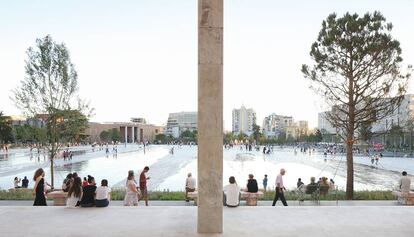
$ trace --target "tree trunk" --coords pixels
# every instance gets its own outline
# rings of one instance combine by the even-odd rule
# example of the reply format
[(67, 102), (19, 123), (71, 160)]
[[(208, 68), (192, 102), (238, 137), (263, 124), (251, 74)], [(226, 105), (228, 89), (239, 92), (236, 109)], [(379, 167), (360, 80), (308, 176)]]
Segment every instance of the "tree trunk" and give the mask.
[(346, 146), (346, 150), (347, 154), (346, 153), (347, 159), (347, 174), (346, 193), (346, 198), (347, 200), (351, 200), (353, 199), (354, 183), (354, 177), (353, 158), (353, 150), (352, 152), (353, 146), (353, 136), (349, 134), (348, 134)]

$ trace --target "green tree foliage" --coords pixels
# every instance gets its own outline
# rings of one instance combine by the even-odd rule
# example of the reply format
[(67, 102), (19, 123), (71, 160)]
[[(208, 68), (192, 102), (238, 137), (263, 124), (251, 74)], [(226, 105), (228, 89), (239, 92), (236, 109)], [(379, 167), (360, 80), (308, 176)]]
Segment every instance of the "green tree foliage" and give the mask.
[(61, 118), (61, 111), (69, 111), (74, 109), (85, 112), (86, 115), (92, 111), (87, 107), (89, 106), (77, 97), (78, 87), (77, 79), (78, 75), (70, 58), (68, 48), (62, 43), (54, 42), (51, 36), (47, 36), (36, 40), (36, 46), (28, 48), (25, 69), (25, 76), (20, 85), (14, 91), (14, 97), (12, 98), (16, 104), (23, 112), (30, 117), (36, 117), (37, 114), (47, 114), (48, 118), (48, 124), (47, 126), (50, 144), (48, 148), (50, 152), (51, 168), (51, 184), (54, 185), (53, 161), (59, 150), (59, 138), (58, 123)]
[(361, 125), (358, 132), (359, 134), (359, 139), (361, 140), (369, 143), (373, 135), (372, 130), (372, 126), (370, 122), (368, 122), (361, 124)]
[(58, 122), (58, 132), (60, 136), (60, 139), (70, 142), (76, 141), (79, 142), (80, 140), (81, 135), (84, 135), (85, 131), (88, 127), (88, 118), (81, 111), (77, 110), (65, 110), (60, 112), (61, 118)]
[(393, 125), (389, 131), (389, 135), (387, 141), (388, 144), (387, 145), (392, 147), (393, 148), (397, 148), (401, 146), (403, 135), (404, 135), (402, 127), (397, 125)]
[(261, 131), (260, 126), (256, 125), (258, 124), (253, 124), (253, 134), (252, 132), (251, 138), (257, 142), (259, 142), (260, 138), (262, 134)]
[(119, 142), (120, 140), (121, 135), (120, 132), (117, 128), (112, 128), (114, 129), (110, 129), (102, 131), (99, 136), (101, 141), (110, 143), (113, 142)]
[(12, 132), (11, 119), (9, 116), (5, 116), (1, 110), (0, 113), (0, 144), (5, 143), (7, 143), (13, 141), (13, 136)]
[(188, 130), (183, 131), (180, 135), (180, 139), (186, 142), (196, 142), (197, 140), (197, 130), (192, 131)]
[(347, 156), (347, 180), (346, 191), (348, 199), (352, 199), (354, 190), (354, 174), (352, 149), (355, 141), (355, 133), (362, 124), (381, 119), (393, 112), (400, 102), (406, 90), (406, 86), (412, 67), (408, 67), (408, 73), (402, 73), (402, 61), (400, 43), (392, 37), (391, 32), (393, 27), (379, 11), (362, 15), (346, 13), (343, 17), (339, 17), (335, 14), (331, 14), (322, 23), (322, 27), (316, 41), (312, 44), (310, 55), (314, 62), (313, 66), (303, 65), (302, 70), (304, 77), (310, 79), (312, 84), (311, 88), (325, 99), (326, 104), (334, 109), (328, 114), (327, 118), (339, 132), (338, 134), (346, 144)]

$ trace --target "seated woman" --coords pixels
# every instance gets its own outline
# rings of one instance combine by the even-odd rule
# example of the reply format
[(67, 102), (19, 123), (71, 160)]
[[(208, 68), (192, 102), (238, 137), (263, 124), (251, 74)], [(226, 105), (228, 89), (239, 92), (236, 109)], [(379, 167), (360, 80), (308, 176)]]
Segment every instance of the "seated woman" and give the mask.
[(224, 202), (226, 206), (231, 207), (235, 207), (239, 206), (240, 186), (239, 188), (235, 180), (234, 176), (231, 176), (229, 179), (229, 184), (224, 187), (224, 196), (225, 200)]
[(110, 195), (111, 190), (108, 186), (108, 181), (105, 179), (104, 178), (101, 182), (101, 186), (96, 189), (96, 197), (95, 201), (96, 207), (106, 207), (109, 205)]
[(83, 188), (83, 194), (80, 202), (80, 206), (83, 207), (91, 207), (95, 206), (95, 192), (97, 187), (93, 176), (88, 175), (88, 185), (84, 187)]
[(322, 180), (320, 184), (320, 193), (321, 195), (325, 195), (327, 194), (329, 190), (329, 186), (328, 179), (326, 177), (322, 177)]
[(68, 191), (68, 197), (66, 205), (69, 208), (73, 208), (79, 206), (79, 201), (81, 200), (82, 196), (82, 192), (81, 179), (78, 177), (74, 179), (73, 183), (70, 187)]
[(247, 192), (256, 193), (258, 192), (258, 185), (256, 179), (255, 180), (253, 174), (249, 174), (249, 177), (247, 185)]
[(318, 189), (318, 185), (315, 181), (315, 177), (311, 177), (310, 185), (309, 183), (306, 187), (306, 194), (312, 194)]

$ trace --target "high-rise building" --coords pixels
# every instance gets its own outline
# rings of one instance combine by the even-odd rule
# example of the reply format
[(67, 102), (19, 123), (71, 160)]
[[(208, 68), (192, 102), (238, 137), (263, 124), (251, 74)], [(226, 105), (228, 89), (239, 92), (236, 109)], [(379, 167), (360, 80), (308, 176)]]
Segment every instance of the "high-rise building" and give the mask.
[(173, 136), (175, 138), (179, 138), (182, 132), (187, 130), (192, 131), (197, 130), (197, 112), (180, 112), (176, 113), (170, 113), (168, 119), (164, 134)]
[(247, 109), (242, 105), (240, 109), (233, 109), (232, 114), (232, 132), (238, 135), (241, 131), (242, 132), (249, 136), (253, 133), (253, 125), (256, 124), (256, 115), (255, 111), (251, 108)]
[(286, 132), (286, 128), (292, 126), (294, 122), (293, 117), (291, 116), (278, 115), (274, 113), (264, 118), (263, 123), (263, 127), (262, 125), (264, 135), (268, 137), (277, 137), (282, 134)]

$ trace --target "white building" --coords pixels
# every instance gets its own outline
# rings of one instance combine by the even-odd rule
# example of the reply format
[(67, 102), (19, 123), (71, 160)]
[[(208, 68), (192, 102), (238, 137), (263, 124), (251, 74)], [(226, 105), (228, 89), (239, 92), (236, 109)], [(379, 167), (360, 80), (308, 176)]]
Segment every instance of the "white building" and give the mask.
[(330, 123), (326, 117), (327, 117), (327, 113), (331, 112), (330, 111), (326, 111), (324, 112), (318, 113), (318, 126), (319, 132), (320, 130), (322, 134), (335, 134), (337, 133), (335, 127)]
[(255, 111), (251, 108), (247, 109), (242, 105), (240, 109), (233, 109), (232, 114), (232, 132), (238, 135), (241, 131), (242, 132), (249, 136), (253, 133), (253, 125), (256, 124), (256, 115)]
[(291, 116), (278, 115), (274, 113), (264, 118), (263, 123), (263, 132), (266, 137), (277, 137), (282, 133), (286, 133), (286, 128), (292, 126), (293, 126), (294, 122), (293, 117)]
[(403, 129), (407, 127), (407, 124), (409, 120), (414, 118), (414, 94), (408, 94), (406, 95), (405, 95), (400, 105), (393, 112), (393, 113), (384, 118), (377, 121), (372, 125), (372, 131), (375, 133), (379, 133), (388, 131), (394, 126), (399, 126), (403, 128)]
[(197, 130), (197, 112), (179, 112), (177, 113), (170, 113), (168, 118), (167, 125), (163, 133), (167, 135), (171, 135), (175, 138), (179, 138), (182, 132), (187, 130), (192, 131)]

